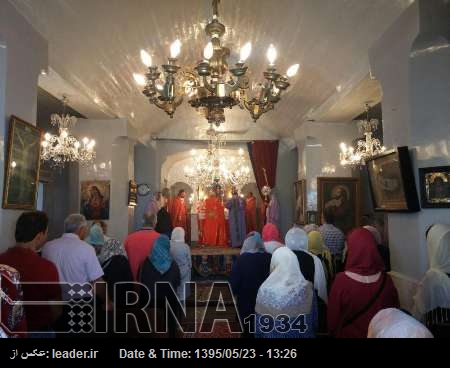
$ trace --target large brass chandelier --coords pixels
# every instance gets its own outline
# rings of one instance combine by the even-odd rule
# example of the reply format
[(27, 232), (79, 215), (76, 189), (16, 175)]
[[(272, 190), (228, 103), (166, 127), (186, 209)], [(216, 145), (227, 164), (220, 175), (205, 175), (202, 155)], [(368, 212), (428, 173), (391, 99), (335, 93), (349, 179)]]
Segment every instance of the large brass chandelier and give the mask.
[(191, 150), (191, 155), (193, 160), (193, 164), (184, 168), (185, 177), (191, 186), (203, 192), (218, 185), (225, 189), (226, 187), (241, 190), (250, 180), (250, 166), (248, 161), (245, 157), (245, 153), (243, 149), (238, 149), (238, 156), (233, 156), (225, 155), (223, 150), (225, 143), (222, 139), (220, 134), (212, 126), (208, 131), (209, 140), (207, 150), (205, 154), (201, 154), (196, 150)]
[(62, 115), (54, 114), (51, 117), (51, 125), (58, 128), (58, 132), (57, 136), (46, 132), (44, 139), (41, 143), (41, 160), (45, 162), (49, 162), (50, 166), (56, 168), (64, 168), (66, 163), (77, 162), (83, 166), (88, 166), (95, 160), (96, 154), (94, 149), (96, 142), (86, 137), (80, 142), (75, 137), (70, 134), (70, 130), (76, 125), (77, 121), (75, 117), (64, 113), (68, 102), (67, 96), (63, 96), (63, 101), (64, 111)]
[(366, 119), (357, 122), (359, 130), (364, 136), (366, 138), (358, 140), (356, 147), (349, 147), (344, 143), (340, 143), (340, 162), (342, 166), (347, 167), (365, 166), (367, 160), (386, 151), (386, 148), (382, 144), (379, 139), (373, 137), (374, 132), (376, 132), (380, 123), (377, 119), (370, 119), (370, 106), (367, 102), (365, 105), (366, 115)]
[(248, 111), (255, 122), (264, 114), (274, 109), (275, 105), (281, 100), (282, 93), (288, 89), (290, 85), (289, 79), (297, 74), (300, 64), (291, 65), (284, 76), (278, 73), (275, 64), (277, 57), (277, 49), (271, 44), (266, 54), (270, 64), (264, 74), (265, 82), (257, 84), (255, 97), (251, 95), (250, 90), (252, 85), (247, 75), (248, 68), (246, 62), (252, 52), (252, 45), (249, 41), (240, 50), (240, 58), (231, 69), (228, 62), (231, 53), (230, 49), (224, 46), (221, 39), (226, 31), (226, 27), (219, 20), (219, 14), (218, 7), (221, 0), (213, 0), (213, 17), (206, 27), (205, 31), (210, 40), (204, 49), (203, 60), (193, 68), (183, 68), (177, 65), (179, 55), (181, 51), (181, 43), (178, 39), (171, 46), (167, 64), (163, 65), (163, 79), (157, 65), (153, 65), (152, 56), (146, 51), (141, 49), (141, 60), (148, 69), (146, 75), (134, 73), (134, 78), (137, 84), (144, 87), (143, 94), (149, 99), (150, 103), (163, 110), (172, 118), (186, 96), (189, 98), (189, 103), (193, 108), (200, 109), (209, 123), (218, 126), (225, 122), (225, 109), (237, 106)]

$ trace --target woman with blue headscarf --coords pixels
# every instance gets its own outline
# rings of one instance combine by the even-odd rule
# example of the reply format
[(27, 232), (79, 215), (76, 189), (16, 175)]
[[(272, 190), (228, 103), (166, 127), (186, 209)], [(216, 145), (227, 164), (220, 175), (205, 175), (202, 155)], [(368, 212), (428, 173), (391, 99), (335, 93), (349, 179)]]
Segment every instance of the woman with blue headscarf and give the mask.
[[(178, 315), (179, 305), (177, 294), (177, 290), (181, 282), (180, 270), (170, 253), (170, 239), (166, 236), (162, 234), (155, 242), (152, 252), (141, 267), (140, 276), (140, 281), (148, 290), (150, 295), (151, 307), (165, 309), (166, 303), (166, 299), (174, 312)], [(170, 337), (175, 337), (176, 331), (176, 323), (171, 313), (169, 311), (169, 331)], [(148, 301), (148, 294), (145, 290), (141, 295), (141, 301), (146, 305)]]
[(245, 331), (243, 337), (250, 338), (254, 336), (249, 332), (254, 330), (254, 321), (251, 321), (251, 329), (245, 318), (255, 314), (255, 307), (257, 294), (260, 287), (270, 274), (270, 269), (271, 255), (265, 252), (264, 244), (259, 233), (254, 232), (249, 234), (243, 245), (240, 256), (233, 266), (230, 282), (234, 293), (237, 297), (237, 306), (240, 319)]

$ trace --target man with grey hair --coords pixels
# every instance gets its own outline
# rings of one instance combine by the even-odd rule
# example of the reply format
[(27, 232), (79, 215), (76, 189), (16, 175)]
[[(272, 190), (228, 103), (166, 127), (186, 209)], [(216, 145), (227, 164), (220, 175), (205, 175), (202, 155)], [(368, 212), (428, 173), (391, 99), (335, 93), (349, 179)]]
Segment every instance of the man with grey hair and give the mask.
[(143, 215), (143, 226), (140, 230), (129, 235), (125, 240), (124, 244), (128, 257), (134, 280), (139, 283), (139, 269), (147, 257), (151, 254), (155, 240), (160, 237), (160, 234), (154, 230), (157, 223), (157, 214), (154, 210), (150, 209)]
[[(48, 243), (43, 247), (42, 256), (55, 264), (58, 270), (60, 280), (62, 283), (75, 284), (90, 284), (94, 287), (106, 310), (112, 310), (112, 305), (107, 296), (105, 283), (102, 278), (104, 274), (93, 247), (83, 241), (86, 237), (89, 231), (88, 224), (85, 217), (79, 214), (72, 214), (65, 219), (64, 226), (64, 233), (61, 238), (52, 241)], [(68, 300), (73, 299), (71, 295), (63, 292), (63, 299)]]

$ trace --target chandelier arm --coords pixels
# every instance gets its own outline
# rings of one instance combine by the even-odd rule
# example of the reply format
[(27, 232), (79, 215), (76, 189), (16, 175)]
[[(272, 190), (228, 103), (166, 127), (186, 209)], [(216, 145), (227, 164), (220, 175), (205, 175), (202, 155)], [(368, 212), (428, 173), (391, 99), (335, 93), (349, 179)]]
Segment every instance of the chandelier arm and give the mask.
[(210, 84), (206, 76), (204, 76), (203, 79), (204, 85), (207, 90), (212, 93), (215, 93), (216, 91), (214, 87)]

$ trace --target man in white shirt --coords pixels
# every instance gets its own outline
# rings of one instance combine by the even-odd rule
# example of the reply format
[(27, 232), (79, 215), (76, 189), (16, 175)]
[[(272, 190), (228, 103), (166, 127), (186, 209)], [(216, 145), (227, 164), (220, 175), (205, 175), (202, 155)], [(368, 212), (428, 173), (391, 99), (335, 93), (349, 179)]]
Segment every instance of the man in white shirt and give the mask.
[[(107, 296), (106, 285), (103, 279), (104, 274), (93, 247), (82, 240), (87, 236), (89, 229), (85, 217), (79, 214), (74, 214), (67, 217), (64, 224), (65, 232), (61, 238), (51, 241), (44, 246), (42, 252), (42, 256), (55, 264), (58, 270), (60, 282), (71, 284), (90, 284), (94, 289), (101, 300), (104, 304), (104, 308), (108, 311), (112, 310), (112, 304)], [(74, 298), (70, 293), (64, 291), (63, 287), (63, 299), (67, 301)]]

